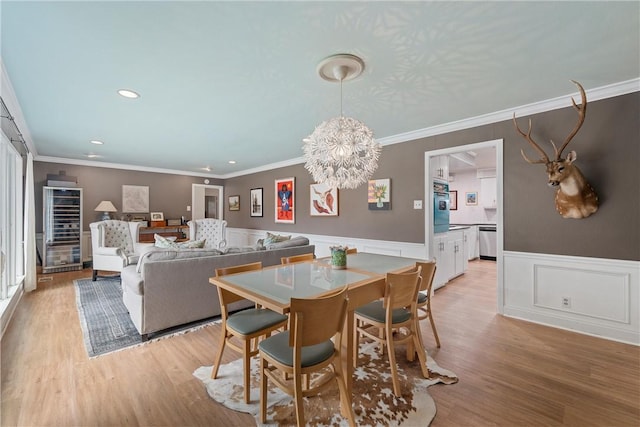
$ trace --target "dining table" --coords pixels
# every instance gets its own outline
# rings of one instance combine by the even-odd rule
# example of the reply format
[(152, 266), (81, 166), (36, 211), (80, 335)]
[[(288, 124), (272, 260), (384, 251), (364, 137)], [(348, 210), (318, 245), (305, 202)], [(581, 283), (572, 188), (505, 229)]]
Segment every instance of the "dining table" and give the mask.
[(354, 311), (361, 306), (384, 297), (386, 273), (400, 273), (411, 270), (417, 262), (425, 262), (420, 259), (362, 252), (347, 255), (346, 268), (334, 269), (330, 262), (330, 257), (290, 264), (276, 265), (258, 270), (210, 278), (209, 282), (274, 311), (285, 314), (289, 312), (291, 298), (317, 298), (331, 293), (337, 289), (348, 286), (348, 308), (343, 336), (343, 358), (342, 363), (348, 394), (352, 393), (354, 367), (353, 360), (353, 352), (357, 350), (354, 341)]

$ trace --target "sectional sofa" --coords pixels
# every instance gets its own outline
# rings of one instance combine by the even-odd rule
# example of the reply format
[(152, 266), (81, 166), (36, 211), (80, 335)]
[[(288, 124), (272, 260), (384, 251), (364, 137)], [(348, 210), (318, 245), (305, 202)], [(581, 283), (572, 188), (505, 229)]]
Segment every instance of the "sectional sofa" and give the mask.
[[(209, 278), (215, 275), (215, 268), (244, 264), (261, 261), (264, 267), (280, 264), (282, 257), (315, 252), (315, 245), (310, 245), (307, 238), (300, 236), (286, 241), (274, 243), (265, 247), (228, 248), (224, 253), (215, 249), (156, 249), (144, 254), (137, 264), (126, 266), (121, 274), (124, 303), (129, 311), (132, 321), (144, 340), (147, 340), (150, 334), (180, 325), (220, 315), (219, 299), (216, 287), (209, 283)], [(254, 304), (245, 300), (236, 303), (231, 309), (241, 309)]]

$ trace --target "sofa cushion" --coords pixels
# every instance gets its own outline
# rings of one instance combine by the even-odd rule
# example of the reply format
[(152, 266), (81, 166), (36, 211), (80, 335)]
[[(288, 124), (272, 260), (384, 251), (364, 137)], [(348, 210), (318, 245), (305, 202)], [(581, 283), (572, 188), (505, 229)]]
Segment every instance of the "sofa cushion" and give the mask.
[(229, 247), (225, 249), (223, 249), (223, 253), (226, 254), (233, 254), (251, 252), (257, 251), (255, 247), (247, 246), (245, 247)]
[(163, 249), (157, 248), (142, 255), (138, 261), (136, 271), (140, 274), (143, 264), (150, 261), (153, 262), (178, 259), (198, 258), (201, 257), (218, 256), (224, 254), (219, 250), (211, 248), (210, 249), (190, 248), (171, 248)]

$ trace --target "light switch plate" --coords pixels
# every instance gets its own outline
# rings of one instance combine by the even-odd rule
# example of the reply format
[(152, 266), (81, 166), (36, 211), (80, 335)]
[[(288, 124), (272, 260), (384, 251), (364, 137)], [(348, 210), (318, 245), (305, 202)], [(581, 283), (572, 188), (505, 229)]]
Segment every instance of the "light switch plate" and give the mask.
[(413, 208), (416, 209), (422, 209), (422, 200), (414, 200)]

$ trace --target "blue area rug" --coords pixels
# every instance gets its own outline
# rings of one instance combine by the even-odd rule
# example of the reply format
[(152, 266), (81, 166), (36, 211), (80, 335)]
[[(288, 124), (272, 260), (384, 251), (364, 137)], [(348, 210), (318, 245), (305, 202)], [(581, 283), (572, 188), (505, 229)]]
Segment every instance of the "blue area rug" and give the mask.
[(129, 315), (128, 311), (122, 299), (122, 290), (120, 277), (99, 277), (94, 283), (90, 278), (75, 280), (76, 300), (79, 318), (83, 333), (85, 347), (90, 358), (134, 346), (148, 343), (156, 340), (191, 331), (216, 322), (215, 318), (207, 319), (156, 333), (149, 341), (143, 342)]
[(76, 300), (80, 321), (83, 332), (85, 345), (89, 358), (138, 344), (142, 342), (141, 336), (136, 329), (122, 300), (122, 291), (120, 277), (114, 278), (98, 278), (94, 283), (90, 278), (75, 280)]

